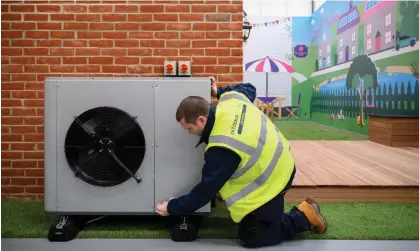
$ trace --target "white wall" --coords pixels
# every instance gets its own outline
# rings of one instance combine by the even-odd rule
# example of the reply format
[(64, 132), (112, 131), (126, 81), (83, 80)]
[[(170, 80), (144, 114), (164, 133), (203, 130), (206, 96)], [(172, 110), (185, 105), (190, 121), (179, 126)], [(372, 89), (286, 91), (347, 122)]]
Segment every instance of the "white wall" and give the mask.
[(324, 4), (327, 0), (313, 0), (314, 4), (314, 9), (313, 13), (314, 12)]
[[(264, 57), (268, 55), (290, 64), (292, 62), (284, 58), (284, 54), (292, 52), (292, 41), (288, 36), (285, 30), (279, 26), (255, 29), (251, 33), (248, 43), (244, 47), (244, 63), (251, 61), (255, 59)], [(272, 20), (276, 20), (280, 18), (298, 16), (312, 16), (312, 4), (311, 0), (244, 0), (243, 9), (248, 15), (249, 22), (260, 22)], [(280, 96), (286, 97), (282, 105), (292, 105), (292, 77), (287, 73), (268, 73), (269, 93), (269, 97)], [(265, 96), (266, 88), (266, 73), (262, 72), (244, 72), (244, 81), (249, 82), (256, 86), (258, 96)]]

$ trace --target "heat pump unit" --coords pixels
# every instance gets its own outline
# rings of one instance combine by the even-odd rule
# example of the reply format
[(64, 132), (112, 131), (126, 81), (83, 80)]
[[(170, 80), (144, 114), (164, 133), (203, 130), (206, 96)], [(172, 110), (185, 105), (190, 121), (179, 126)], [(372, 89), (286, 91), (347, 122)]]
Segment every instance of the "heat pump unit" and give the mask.
[[(200, 181), (205, 149), (204, 145), (196, 147), (199, 137), (190, 135), (179, 125), (175, 118), (176, 110), (182, 99), (190, 95), (202, 96), (210, 102), (210, 78), (177, 78), (46, 78), (45, 83), (45, 211), (62, 215), (74, 215), (155, 214), (155, 204), (187, 193)], [(195, 213), (205, 214), (210, 212), (211, 206), (209, 203)]]

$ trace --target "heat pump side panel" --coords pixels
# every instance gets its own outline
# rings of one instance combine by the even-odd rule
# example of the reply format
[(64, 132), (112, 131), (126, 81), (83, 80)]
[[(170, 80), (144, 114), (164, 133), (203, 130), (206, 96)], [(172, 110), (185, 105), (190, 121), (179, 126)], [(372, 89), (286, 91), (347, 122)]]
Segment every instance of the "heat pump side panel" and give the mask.
[[(200, 182), (204, 159), (205, 143), (195, 147), (201, 137), (191, 135), (180, 126), (176, 119), (176, 111), (178, 106), (183, 99), (190, 95), (200, 96), (204, 98), (208, 101), (211, 101), (210, 94), (210, 82), (209, 78), (175, 78), (156, 81), (155, 104), (155, 133), (156, 137), (155, 162), (155, 169), (156, 181), (155, 179), (156, 199), (157, 203), (170, 199), (172, 197), (178, 197), (190, 192), (192, 188)], [(205, 213), (210, 212), (210, 203), (201, 208), (195, 213)]]
[[(74, 79), (58, 80), (57, 117), (58, 130), (57, 139), (59, 146), (57, 152), (57, 197), (58, 211), (67, 213), (136, 214), (143, 214), (154, 213), (154, 144), (154, 81), (147, 80), (116, 78)], [(136, 175), (143, 180), (139, 184), (132, 178), (119, 185), (108, 187), (100, 187), (89, 184), (76, 177), (68, 165), (63, 147), (68, 128), (77, 116), (88, 110), (100, 106), (108, 106), (118, 108), (135, 117), (144, 133), (146, 144), (145, 157)]]
[(47, 212), (53, 212), (57, 210), (57, 162), (57, 92), (57, 80), (45, 79), (44, 88), (44, 136), (44, 210)]

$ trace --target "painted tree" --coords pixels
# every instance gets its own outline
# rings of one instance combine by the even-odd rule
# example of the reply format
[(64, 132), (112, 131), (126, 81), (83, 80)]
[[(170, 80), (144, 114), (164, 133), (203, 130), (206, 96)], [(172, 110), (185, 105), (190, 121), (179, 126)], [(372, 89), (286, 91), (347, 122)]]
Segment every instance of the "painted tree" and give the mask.
[(419, 2), (415, 1), (399, 1), (398, 5), (399, 4), (398, 8), (400, 12), (401, 19), (400, 30), (400, 35), (403, 36), (419, 36), (419, 29), (417, 24), (419, 21)]
[(363, 108), (364, 106), (363, 99), (368, 88), (372, 88), (372, 94), (378, 86), (378, 81), (377, 70), (375, 64), (368, 56), (364, 54), (365, 55), (360, 55), (354, 58), (348, 71), (346, 81), (346, 89), (352, 89), (352, 88), (356, 89), (359, 95), (360, 101), (360, 112), (361, 124), (364, 125), (364, 119)]

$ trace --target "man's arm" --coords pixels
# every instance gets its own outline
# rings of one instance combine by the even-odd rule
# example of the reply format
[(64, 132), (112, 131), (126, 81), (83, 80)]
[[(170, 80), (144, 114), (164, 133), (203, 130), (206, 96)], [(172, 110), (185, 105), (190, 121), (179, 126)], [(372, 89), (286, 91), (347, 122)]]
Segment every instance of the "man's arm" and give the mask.
[(236, 170), (241, 160), (241, 159), (234, 151), (219, 147), (212, 147), (205, 153), (205, 164), (202, 173), (202, 181), (192, 189), (190, 193), (174, 199), (171, 199), (168, 204), (167, 208), (169, 215), (181, 215), (190, 214), (196, 211), (212, 200), (216, 194), (233, 174)]
[(243, 94), (253, 103), (256, 97), (256, 87), (249, 83), (242, 83), (232, 86), (224, 87), (218, 87), (217, 90), (217, 99), (219, 99), (221, 94), (222, 94), (225, 92), (231, 91), (235, 91), (239, 92)]

